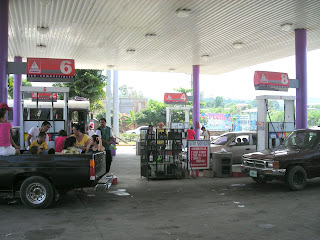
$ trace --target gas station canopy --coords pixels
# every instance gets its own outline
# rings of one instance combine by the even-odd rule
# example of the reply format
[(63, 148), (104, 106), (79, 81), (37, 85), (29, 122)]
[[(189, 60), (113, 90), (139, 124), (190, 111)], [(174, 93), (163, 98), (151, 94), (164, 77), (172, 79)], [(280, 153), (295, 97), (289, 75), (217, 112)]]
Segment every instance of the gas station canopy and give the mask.
[(200, 73), (205, 74), (218, 74), (285, 57), (295, 55), (295, 38), (294, 29), (305, 28), (307, 32), (307, 45), (308, 51), (320, 48), (320, 1), (316, 0), (236, 0), (120, 0), (27, 0), (9, 0), (9, 39), (8, 60), (13, 61), (14, 56), (21, 56), (25, 62), (27, 57), (75, 59), (76, 68), (110, 69), (166, 72), (170, 71), (186, 73), (192, 73), (192, 65), (200, 65)]

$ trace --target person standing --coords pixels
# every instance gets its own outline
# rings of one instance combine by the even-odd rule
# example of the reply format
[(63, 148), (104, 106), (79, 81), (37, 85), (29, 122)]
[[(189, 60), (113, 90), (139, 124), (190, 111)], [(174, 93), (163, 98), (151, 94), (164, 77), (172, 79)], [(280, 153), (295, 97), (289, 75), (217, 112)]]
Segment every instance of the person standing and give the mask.
[[(45, 133), (49, 130), (51, 126), (50, 122), (46, 121), (44, 121), (41, 126), (41, 128), (35, 127), (33, 127), (29, 130), (27, 140), (28, 147), (30, 147), (31, 143), (37, 140), (38, 137), (40, 132), (44, 132)], [(45, 140), (48, 145), (49, 139), (49, 138), (47, 134), (46, 135), (46, 140)]]
[(93, 128), (93, 127), (94, 126), (90, 125), (89, 124), (87, 133), (89, 137), (91, 137), (95, 134)]
[(204, 126), (201, 128), (202, 132), (203, 137), (204, 135), (204, 140), (210, 140), (210, 132), (211, 131), (207, 130), (206, 129)]
[(98, 121), (100, 122), (100, 126), (97, 128), (96, 133), (101, 139), (102, 141), (102, 145), (104, 146), (106, 153), (106, 172), (109, 172), (110, 170), (112, 160), (111, 147), (110, 145), (114, 142), (115, 144), (115, 140), (113, 137), (111, 127), (107, 126), (106, 125), (106, 119), (104, 118), (102, 118)]
[(193, 126), (191, 126), (190, 129), (187, 130), (187, 140), (194, 140), (195, 138), (196, 133), (195, 132), (193, 129)]

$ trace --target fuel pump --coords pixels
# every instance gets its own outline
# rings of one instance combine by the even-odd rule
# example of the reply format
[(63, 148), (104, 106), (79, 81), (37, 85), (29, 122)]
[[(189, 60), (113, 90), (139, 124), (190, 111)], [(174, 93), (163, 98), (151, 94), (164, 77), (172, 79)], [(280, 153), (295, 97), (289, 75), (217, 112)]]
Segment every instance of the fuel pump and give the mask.
[[(257, 116), (257, 150), (259, 151), (264, 150), (270, 148), (274, 148), (278, 147), (287, 136), (289, 134), (294, 131), (295, 125), (295, 111), (294, 106), (295, 96), (265, 95), (255, 97), (258, 103), (257, 108), (258, 113)], [(267, 122), (268, 110), (268, 100), (284, 100), (284, 122), (270, 122), (272, 121)]]

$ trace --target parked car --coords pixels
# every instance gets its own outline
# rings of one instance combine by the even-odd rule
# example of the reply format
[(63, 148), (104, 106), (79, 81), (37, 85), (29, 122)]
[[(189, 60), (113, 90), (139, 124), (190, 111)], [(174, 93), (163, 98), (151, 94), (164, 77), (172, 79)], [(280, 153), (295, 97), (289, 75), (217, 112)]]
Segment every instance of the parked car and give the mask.
[(275, 150), (266, 150), (262, 151), (243, 155), (241, 168), (243, 173), (248, 174), (255, 181), (259, 183), (265, 183), (274, 179), (285, 181), (291, 190), (301, 190), (305, 187), (307, 179), (318, 177), (320, 177), (320, 128), (316, 129), (311, 129), (297, 130), (291, 133), (280, 147)]
[(257, 137), (256, 132), (254, 131), (247, 131), (245, 132), (229, 132), (222, 135), (217, 138), (211, 142), (211, 153), (217, 152), (218, 151), (223, 148), (228, 152), (232, 152), (232, 158), (233, 164), (240, 164), (242, 156), (247, 153), (254, 152), (256, 151)]
[(96, 189), (103, 190), (107, 189), (111, 186), (113, 178), (113, 174), (106, 174), (105, 152), (94, 154), (57, 154), (39, 155), (25, 154), (9, 156), (0, 156), (0, 192), (7, 197), (20, 197), (24, 205), (31, 208), (45, 208), (50, 206), (53, 202), (58, 200), (61, 194), (76, 188), (91, 187), (96, 187)]
[(140, 130), (147, 130), (148, 128), (148, 126), (141, 126), (133, 130), (129, 130), (124, 133), (128, 134), (140, 134)]

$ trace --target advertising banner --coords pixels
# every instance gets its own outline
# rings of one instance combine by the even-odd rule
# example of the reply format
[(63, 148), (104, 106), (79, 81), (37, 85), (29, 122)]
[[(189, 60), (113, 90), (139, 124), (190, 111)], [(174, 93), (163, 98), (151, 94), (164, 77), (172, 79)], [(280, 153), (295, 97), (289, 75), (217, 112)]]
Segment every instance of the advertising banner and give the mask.
[(233, 130), (234, 131), (255, 131), (257, 128), (257, 114), (255, 113), (256, 114), (246, 115), (234, 115)]
[(72, 59), (62, 59), (40, 58), (27, 58), (27, 80), (33, 82), (74, 82), (75, 69), (74, 60)]
[(190, 171), (191, 167), (193, 170), (202, 169), (209, 169), (210, 167), (210, 140), (188, 140), (188, 154), (189, 165), (188, 167)]
[(202, 126), (205, 126), (207, 130), (212, 131), (231, 131), (232, 127), (232, 119), (230, 114), (210, 113), (204, 113), (200, 114), (200, 121)]

